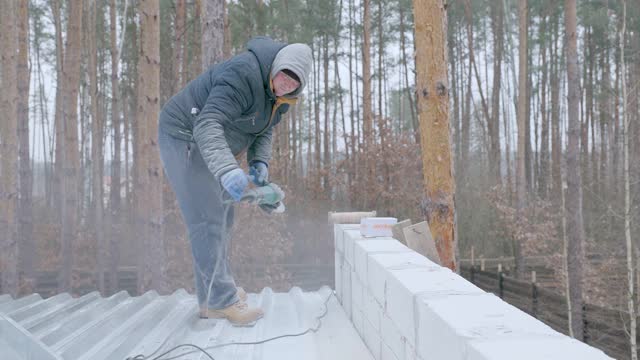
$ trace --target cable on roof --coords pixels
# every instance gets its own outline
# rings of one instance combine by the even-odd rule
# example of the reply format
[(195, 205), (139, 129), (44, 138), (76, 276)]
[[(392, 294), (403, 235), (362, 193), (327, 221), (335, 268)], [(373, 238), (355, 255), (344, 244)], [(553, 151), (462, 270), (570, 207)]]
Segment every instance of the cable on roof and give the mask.
[[(178, 345), (157, 356), (152, 358), (153, 355), (161, 349), (169, 338), (165, 339), (162, 345), (151, 354), (147, 356), (141, 354), (131, 357), (126, 358), (126, 360), (173, 360), (194, 353), (201, 352), (208, 356), (211, 360), (215, 360), (211, 354), (207, 350), (225, 347), (233, 345), (259, 345), (280, 339), (290, 337), (297, 337), (305, 335), (311, 332), (315, 333), (320, 330), (322, 324), (322, 320), (328, 313), (328, 302), (334, 294), (332, 291), (324, 302), (324, 310), (322, 314), (316, 317), (317, 325), (299, 333), (291, 334), (286, 334), (254, 342), (233, 342), (220, 344), (202, 348), (196, 345), (188, 343)], [(172, 357), (161, 359), (164, 356), (182, 347), (192, 347), (196, 349)]]

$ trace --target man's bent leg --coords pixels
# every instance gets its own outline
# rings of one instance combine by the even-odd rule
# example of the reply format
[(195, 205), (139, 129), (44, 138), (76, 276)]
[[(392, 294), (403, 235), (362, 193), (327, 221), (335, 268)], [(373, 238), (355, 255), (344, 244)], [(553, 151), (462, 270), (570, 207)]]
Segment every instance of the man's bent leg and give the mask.
[(179, 203), (184, 220), (187, 226), (192, 250), (195, 276), (195, 283), (199, 303), (203, 306), (208, 303), (209, 308), (218, 309), (227, 307), (238, 301), (235, 284), (228, 270), (225, 247), (229, 240), (227, 234), (230, 230), (225, 221), (225, 207), (222, 202), (222, 189), (206, 166), (195, 144), (174, 138), (159, 131), (159, 145), (164, 168)]

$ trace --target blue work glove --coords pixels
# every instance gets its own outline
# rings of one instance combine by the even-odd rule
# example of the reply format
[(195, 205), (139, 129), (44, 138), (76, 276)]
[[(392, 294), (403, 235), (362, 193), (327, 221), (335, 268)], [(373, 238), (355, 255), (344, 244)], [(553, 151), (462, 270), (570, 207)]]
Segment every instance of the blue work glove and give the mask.
[(261, 161), (253, 161), (250, 166), (249, 175), (252, 179), (253, 183), (258, 186), (263, 186), (268, 184), (268, 165)]
[(222, 175), (220, 179), (223, 187), (236, 202), (240, 201), (245, 190), (248, 185), (248, 180), (245, 174), (242, 169), (237, 168)]

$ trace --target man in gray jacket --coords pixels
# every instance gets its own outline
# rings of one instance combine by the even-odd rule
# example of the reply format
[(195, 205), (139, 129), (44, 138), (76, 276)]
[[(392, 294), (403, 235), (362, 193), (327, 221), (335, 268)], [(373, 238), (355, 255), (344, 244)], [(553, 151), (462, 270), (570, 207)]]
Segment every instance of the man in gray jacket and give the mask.
[(175, 193), (187, 228), (192, 250), (196, 288), (201, 318), (225, 318), (235, 325), (250, 325), (263, 316), (261, 308), (248, 308), (246, 292), (235, 285), (228, 263), (229, 231), (233, 222), (233, 208), (227, 205), (227, 199), (239, 201), (250, 180), (234, 158), (245, 150), (252, 180), (257, 185), (265, 185), (268, 181), (268, 166), (271, 155), (272, 130), (306, 85), (312, 62), (312, 52), (306, 44), (284, 44), (265, 37), (257, 37), (248, 42), (246, 51), (210, 68), (195, 79), (167, 102), (160, 113), (158, 142), (165, 172)]

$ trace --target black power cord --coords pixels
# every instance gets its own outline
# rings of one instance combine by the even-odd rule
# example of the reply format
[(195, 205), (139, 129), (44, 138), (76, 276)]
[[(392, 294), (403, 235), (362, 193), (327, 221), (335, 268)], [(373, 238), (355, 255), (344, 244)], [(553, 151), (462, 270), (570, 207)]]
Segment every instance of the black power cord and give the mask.
[[(328, 303), (333, 295), (332, 291), (324, 302), (324, 310), (322, 314), (316, 318), (317, 325), (302, 332), (293, 334), (286, 334), (254, 342), (234, 342), (215, 345), (204, 348), (188, 343), (178, 345), (155, 357), (151, 357), (161, 349), (169, 338), (165, 339), (162, 345), (151, 354), (147, 356), (140, 354), (133, 357), (127, 357), (126, 360), (173, 360), (188, 355), (199, 352), (203, 353), (212, 360), (215, 360), (211, 354), (206, 350), (210, 350), (235, 345), (259, 345), (280, 339), (290, 337), (297, 337), (305, 335), (311, 332), (315, 333), (320, 330), (322, 324), (321, 320), (328, 314)], [(161, 359), (164, 356), (183, 347), (191, 347), (196, 349), (172, 357)]]

